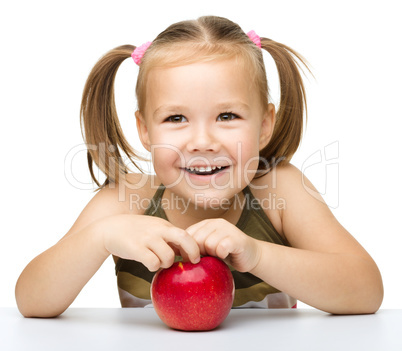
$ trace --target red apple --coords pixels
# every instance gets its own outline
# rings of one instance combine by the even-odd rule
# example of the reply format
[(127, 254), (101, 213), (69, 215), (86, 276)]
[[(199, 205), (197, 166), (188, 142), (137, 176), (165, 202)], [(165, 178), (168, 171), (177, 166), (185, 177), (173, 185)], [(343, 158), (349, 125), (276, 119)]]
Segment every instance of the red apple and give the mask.
[(172, 328), (186, 331), (205, 330), (212, 330), (222, 323), (229, 313), (232, 306), (234, 295), (234, 284), (233, 277), (228, 266), (221, 260), (212, 256), (201, 257), (200, 263), (194, 264), (187, 262), (175, 262), (170, 268), (161, 270), (156, 273), (152, 281), (151, 288), (151, 296), (154, 307), (157, 313), (163, 322)]

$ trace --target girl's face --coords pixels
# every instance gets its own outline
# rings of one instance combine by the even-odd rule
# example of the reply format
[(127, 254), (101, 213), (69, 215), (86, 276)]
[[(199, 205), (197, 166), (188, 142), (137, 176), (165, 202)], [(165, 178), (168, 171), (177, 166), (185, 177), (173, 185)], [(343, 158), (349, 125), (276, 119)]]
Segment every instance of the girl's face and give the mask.
[(137, 112), (137, 123), (142, 143), (151, 153), (155, 171), (162, 183), (175, 194), (185, 199), (189, 199), (198, 206), (209, 207), (225, 205), (252, 180), (258, 166), (259, 151), (268, 143), (274, 124), (274, 109), (272, 105), (262, 106), (257, 89), (251, 81), (247, 70), (241, 69), (241, 65), (234, 60), (193, 64), (170, 68), (157, 68), (149, 72), (146, 88), (146, 104), (143, 117)]

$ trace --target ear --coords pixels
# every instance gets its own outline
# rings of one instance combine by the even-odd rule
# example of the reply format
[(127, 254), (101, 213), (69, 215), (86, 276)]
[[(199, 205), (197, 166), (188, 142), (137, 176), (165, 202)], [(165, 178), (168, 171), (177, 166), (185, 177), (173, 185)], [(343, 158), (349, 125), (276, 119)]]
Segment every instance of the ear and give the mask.
[(260, 144), (259, 147), (260, 151), (265, 147), (267, 146), (272, 136), (275, 125), (276, 119), (275, 106), (271, 103), (269, 103), (266, 110), (264, 114), (263, 120), (261, 124), (260, 140)]
[(139, 111), (136, 111), (135, 113), (137, 130), (140, 138), (140, 140), (145, 149), (149, 151), (151, 150), (148, 129), (146, 125), (145, 121), (142, 115)]

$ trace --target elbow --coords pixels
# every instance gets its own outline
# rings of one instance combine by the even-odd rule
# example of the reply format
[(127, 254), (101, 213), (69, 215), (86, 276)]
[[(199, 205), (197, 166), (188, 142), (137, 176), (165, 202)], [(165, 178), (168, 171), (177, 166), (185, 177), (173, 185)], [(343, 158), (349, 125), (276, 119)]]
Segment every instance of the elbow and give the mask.
[(33, 299), (32, 295), (28, 293), (23, 289), (19, 289), (18, 283), (15, 290), (15, 295), (17, 307), (22, 316), (26, 318), (52, 318), (57, 317), (65, 311), (65, 309), (59, 310), (61, 309), (54, 308), (48, 303), (44, 301), (40, 302)]
[(24, 318), (55, 318), (59, 316), (61, 314), (47, 314), (35, 313), (31, 313), (28, 311), (21, 311), (20, 309), (20, 312)]
[(328, 313), (338, 315), (367, 314), (374, 314), (380, 309), (384, 295), (384, 289), (381, 274), (377, 266), (373, 260), (360, 259), (352, 261), (353, 265), (349, 266), (348, 273), (341, 276), (339, 280), (333, 285), (329, 295), (323, 301), (324, 303), (320, 306), (315, 306)]
[[(379, 310), (383, 301), (384, 291), (382, 277), (376, 265), (375, 268), (370, 273), (363, 275), (362, 279), (356, 279), (355, 281), (357, 285), (354, 285), (351, 290), (346, 293), (343, 300), (343, 304), (344, 308), (341, 308), (337, 311), (332, 314), (374, 314)], [(342, 307), (342, 304), (337, 305)]]
[(354, 301), (354, 303), (345, 304), (345, 308), (336, 309), (332, 314), (373, 314), (377, 312), (380, 308), (383, 300), (383, 292), (376, 293), (371, 294), (373, 295), (368, 296), (360, 301)]
[(384, 288), (382, 279), (381, 274), (378, 268), (374, 262), (373, 263), (374, 266), (371, 274), (368, 274), (368, 278), (363, 285), (360, 295), (363, 303), (362, 306), (362, 314), (373, 314), (379, 310), (383, 301), (384, 293)]
[(46, 308), (38, 308), (27, 305), (29, 304), (25, 304), (19, 303), (17, 301), (17, 306), (19, 311), (23, 317), (28, 318), (53, 318), (57, 317), (63, 313), (65, 311), (58, 311), (50, 310)]
[(19, 298), (16, 296), (17, 307), (22, 316), (26, 318), (53, 318), (57, 317), (63, 313), (65, 309), (60, 310), (60, 309), (55, 308), (50, 305), (46, 303), (35, 303), (35, 301), (30, 301), (29, 298)]
[(383, 301), (384, 294), (384, 290), (382, 280), (381, 280), (370, 290), (372, 291), (371, 295), (367, 300), (367, 302), (365, 306), (365, 310), (361, 313), (372, 314), (373, 314), (377, 312), (380, 308)]
[(328, 313), (335, 315), (346, 315), (369, 314), (374, 314), (379, 310), (383, 300), (383, 293), (382, 289), (378, 289), (378, 292), (374, 292), (371, 294), (354, 292), (337, 301), (335, 305), (331, 304), (323, 308), (318, 308)]

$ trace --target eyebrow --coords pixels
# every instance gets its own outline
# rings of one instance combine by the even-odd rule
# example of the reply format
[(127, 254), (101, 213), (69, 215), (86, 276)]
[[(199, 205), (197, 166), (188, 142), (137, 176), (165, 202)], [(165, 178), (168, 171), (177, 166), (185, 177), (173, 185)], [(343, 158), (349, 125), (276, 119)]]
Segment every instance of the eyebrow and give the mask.
[(185, 108), (185, 106), (177, 105), (160, 105), (153, 113), (153, 117), (157, 116), (162, 110), (165, 113), (176, 113), (179, 111), (183, 111)]
[(243, 102), (239, 101), (235, 101), (231, 102), (225, 102), (217, 105), (216, 107), (221, 110), (239, 109), (248, 111), (250, 108), (251, 107), (247, 104)]
[[(226, 102), (220, 103), (215, 106), (217, 110), (223, 110), (227, 112), (230, 110), (234, 109), (235, 110), (239, 109), (240, 110), (247, 111), (251, 108), (250, 107), (249, 105), (243, 102), (239, 101), (236, 101), (232, 102)], [(159, 106), (153, 113), (154, 118), (156, 116), (162, 111), (165, 113), (177, 113), (185, 111), (189, 108), (188, 107), (181, 105), (170, 105), (167, 104)]]

